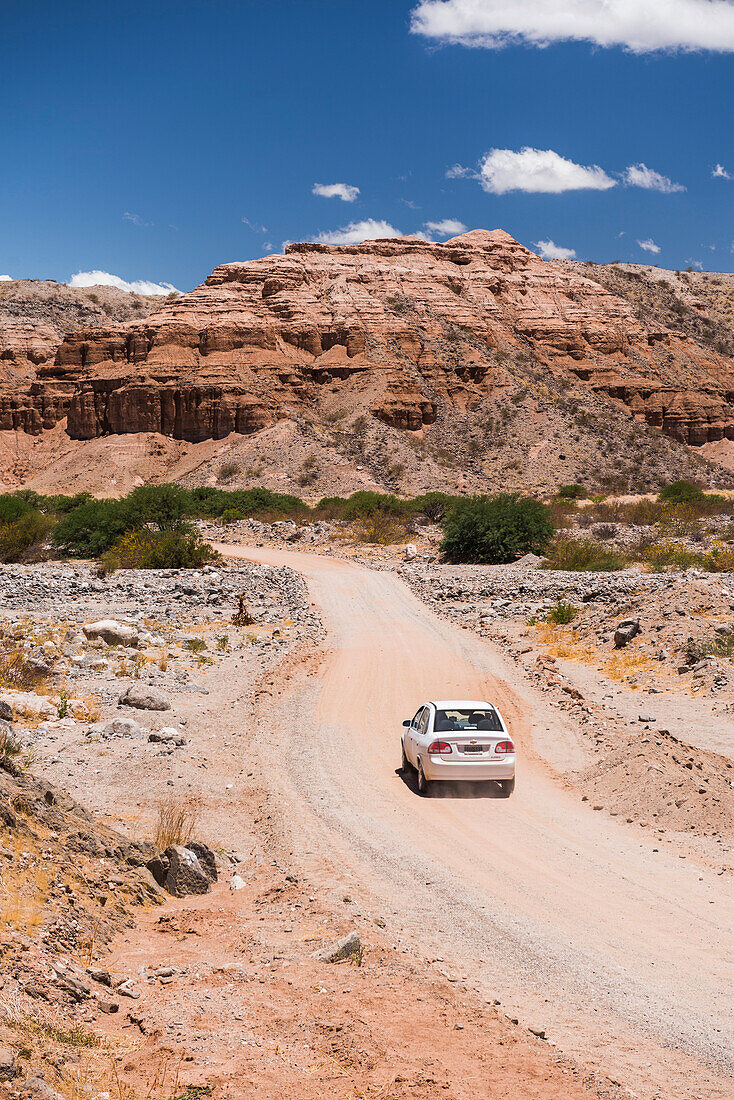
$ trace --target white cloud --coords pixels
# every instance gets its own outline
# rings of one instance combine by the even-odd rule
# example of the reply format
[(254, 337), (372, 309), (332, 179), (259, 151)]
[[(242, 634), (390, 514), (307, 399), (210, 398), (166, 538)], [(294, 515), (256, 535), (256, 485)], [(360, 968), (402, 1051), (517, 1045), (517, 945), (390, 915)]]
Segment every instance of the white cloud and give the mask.
[(661, 253), (661, 249), (651, 237), (649, 239), (637, 241), (638, 246), (643, 250), (650, 253), (657, 254)]
[(123, 212), (123, 218), (129, 221), (138, 227), (153, 227), (155, 223), (145, 221), (139, 214), (130, 212)]
[(474, 170), (458, 164), (455, 164), (447, 169), (445, 174), (447, 178), (451, 179), (454, 178), (469, 178), (475, 175)]
[(496, 194), (518, 191), (533, 193), (560, 193), (576, 190), (607, 190), (616, 186), (616, 182), (599, 166), (581, 166), (551, 150), (542, 150), (526, 147), (518, 151), (503, 149), (492, 149), (480, 161), (477, 178), (485, 191)]
[(400, 231), (384, 220), (377, 220), (369, 218), (362, 221), (353, 222), (336, 230), (326, 231), (312, 238), (315, 243), (343, 246), (359, 244), (366, 240), (381, 238), (397, 238), (403, 235)]
[(563, 41), (589, 42), (601, 47), (621, 47), (633, 52), (710, 50), (716, 52), (734, 52), (734, 4), (729, 0), (419, 0), (412, 13), (411, 32), (442, 42), (497, 49), (516, 43), (540, 47)]
[(353, 202), (360, 196), (360, 189), (355, 186), (343, 183), (325, 184), (314, 183), (312, 190), (312, 194), (326, 198), (338, 198), (345, 202)]
[(629, 186), (634, 186), (649, 190), (653, 190), (664, 193), (684, 192), (686, 188), (655, 171), (647, 167), (644, 163), (627, 167), (623, 175), (624, 182)]
[(713, 170), (712, 173), (713, 178), (720, 178), (731, 181), (734, 177), (720, 164), (717, 164)]
[(241, 219), (242, 223), (244, 224), (254, 232), (259, 233), (266, 233), (268, 232), (267, 228), (243, 216)]
[(9, 275), (0, 275), (0, 281), (13, 281), (12, 277)]
[(575, 250), (566, 248), (555, 244), (551, 239), (546, 241), (538, 241), (535, 246), (539, 251), (543, 259), (550, 260), (568, 260), (575, 259), (577, 255)]
[(692, 268), (702, 271), (703, 269), (703, 265), (702, 261), (694, 260), (690, 258), (684, 262), (686, 262), (686, 266)]
[(434, 233), (440, 236), (454, 236), (466, 232), (467, 226), (458, 219), (447, 218), (440, 221), (429, 221), (424, 223), (424, 228), (430, 233)]
[(117, 276), (101, 270), (74, 273), (67, 285), (77, 288), (85, 288), (99, 285), (114, 287), (123, 291), (145, 295), (166, 295), (172, 292), (179, 293), (176, 287), (169, 283), (160, 284), (145, 280), (128, 282)]

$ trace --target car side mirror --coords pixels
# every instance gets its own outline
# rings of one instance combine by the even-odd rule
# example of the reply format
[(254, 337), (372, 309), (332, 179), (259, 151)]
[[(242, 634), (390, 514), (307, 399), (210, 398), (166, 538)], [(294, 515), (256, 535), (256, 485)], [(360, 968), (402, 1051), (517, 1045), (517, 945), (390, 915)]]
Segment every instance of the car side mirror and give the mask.
[(407, 719), (402, 722), (403, 727), (410, 727), (412, 723), (412, 719)]

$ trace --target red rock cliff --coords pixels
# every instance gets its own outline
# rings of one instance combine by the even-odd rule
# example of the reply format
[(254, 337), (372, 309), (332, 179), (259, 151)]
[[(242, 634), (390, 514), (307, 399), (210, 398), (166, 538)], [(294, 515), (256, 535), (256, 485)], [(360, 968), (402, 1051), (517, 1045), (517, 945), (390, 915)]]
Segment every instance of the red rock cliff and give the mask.
[(86, 439), (109, 433), (155, 431), (190, 441), (254, 431), (295, 414), (315, 399), (320, 383), (348, 381), (370, 393), (373, 414), (398, 428), (415, 430), (433, 424), (440, 404), (465, 408), (492, 389), (507, 358), (529, 357), (553, 372), (583, 381), (683, 442), (698, 444), (734, 435), (734, 362), (677, 331), (647, 331), (626, 301), (576, 272), (542, 260), (501, 231), (473, 231), (438, 245), (413, 238), (371, 241), (352, 248), (293, 243), (284, 254), (217, 267), (203, 285), (136, 322), (67, 334), (52, 364), (41, 364), (33, 389), (15, 397), (16, 409), (0, 408), (0, 426), (22, 426), (33, 432), (68, 413), (68, 432), (73, 438)]

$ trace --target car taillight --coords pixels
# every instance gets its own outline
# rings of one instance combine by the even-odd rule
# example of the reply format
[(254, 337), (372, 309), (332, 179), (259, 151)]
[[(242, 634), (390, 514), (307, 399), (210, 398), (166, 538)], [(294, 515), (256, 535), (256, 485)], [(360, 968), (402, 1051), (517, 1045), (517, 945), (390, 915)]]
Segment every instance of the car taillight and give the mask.
[(428, 752), (430, 754), (436, 754), (447, 755), (452, 753), (452, 748), (449, 743), (437, 740), (429, 745)]
[(501, 741), (495, 747), (495, 753), (504, 754), (514, 753), (515, 751), (514, 743), (511, 741)]

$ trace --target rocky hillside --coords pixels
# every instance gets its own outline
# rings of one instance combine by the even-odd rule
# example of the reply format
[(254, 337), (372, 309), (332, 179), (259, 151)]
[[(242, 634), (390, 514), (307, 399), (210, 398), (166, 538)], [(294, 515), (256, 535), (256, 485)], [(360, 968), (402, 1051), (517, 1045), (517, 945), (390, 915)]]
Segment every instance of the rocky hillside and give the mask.
[(569, 480), (616, 490), (652, 488), (670, 477), (690, 476), (725, 485), (733, 476), (702, 458), (694, 448), (734, 436), (734, 367), (730, 277), (667, 273), (648, 268), (547, 263), (501, 231), (472, 231), (440, 245), (409, 237), (345, 247), (293, 243), (282, 254), (218, 267), (200, 287), (147, 313), (147, 304), (112, 317), (113, 304), (100, 300), (92, 325), (82, 318), (51, 353), (50, 319), (40, 312), (12, 352), (2, 353), (6, 379), (0, 387), (0, 428), (40, 436), (64, 420), (70, 440), (91, 441), (128, 433), (149, 433), (194, 445), (227, 439), (225, 450), (211, 444), (199, 460), (187, 455), (186, 479), (216, 483), (226, 451), (230, 479), (238, 467), (268, 479), (321, 493), (332, 488), (335, 469), (339, 485), (373, 484), (398, 489), (510, 486), (549, 489)]
[[(82, 328), (89, 329), (108, 324), (120, 324), (145, 317), (160, 305), (160, 298), (128, 293), (109, 286), (75, 288), (52, 281), (19, 280), (0, 282), (0, 385), (9, 389), (26, 387), (33, 382), (38, 368), (52, 364), (65, 334)], [(31, 421), (24, 429), (38, 430)]]

